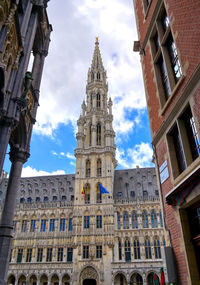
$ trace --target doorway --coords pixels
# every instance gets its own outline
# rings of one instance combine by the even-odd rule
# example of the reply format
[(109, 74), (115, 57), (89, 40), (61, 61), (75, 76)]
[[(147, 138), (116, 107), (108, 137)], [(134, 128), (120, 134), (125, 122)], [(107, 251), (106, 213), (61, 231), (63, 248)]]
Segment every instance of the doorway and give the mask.
[(87, 279), (83, 280), (83, 285), (96, 285), (97, 284), (95, 279)]

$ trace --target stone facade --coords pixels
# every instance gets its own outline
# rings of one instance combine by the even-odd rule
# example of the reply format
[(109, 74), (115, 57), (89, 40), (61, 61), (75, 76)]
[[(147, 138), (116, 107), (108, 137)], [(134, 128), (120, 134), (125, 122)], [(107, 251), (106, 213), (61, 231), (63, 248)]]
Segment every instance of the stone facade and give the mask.
[[(20, 185), (17, 195), (17, 206), (14, 219), (14, 237), (8, 275), (8, 284), (39, 284), (43, 285), (48, 284), (80, 285), (93, 284), (113, 284), (117, 285), (128, 284), (153, 284), (153, 278), (160, 280), (160, 272), (163, 262), (161, 251), (165, 246), (165, 242), (161, 209), (156, 176), (154, 168), (140, 168), (124, 170), (115, 170), (116, 167), (114, 133), (112, 125), (113, 120), (111, 99), (107, 97), (108, 86), (100, 52), (98, 38), (96, 40), (92, 64), (88, 73), (88, 80), (86, 88), (86, 101), (82, 105), (82, 113), (78, 119), (77, 146), (75, 151), (76, 161), (76, 173), (71, 175), (21, 178)], [(3, 205), (8, 180), (3, 177), (0, 188), (0, 198)], [(100, 190), (102, 185), (109, 193), (102, 194)]]
[(140, 52), (148, 109), (153, 146), (158, 178), (160, 182), (167, 229), (170, 231), (171, 243), (174, 252), (177, 271), (177, 279), (175, 275), (170, 277), (171, 282), (176, 281), (180, 284), (200, 284), (200, 187), (199, 179), (200, 171), (200, 66), (200, 51), (197, 47), (200, 43), (200, 2), (196, 0), (191, 2), (186, 1), (160, 0), (155, 1), (137, 0), (134, 3), (138, 31), (139, 41), (135, 42), (134, 50)]

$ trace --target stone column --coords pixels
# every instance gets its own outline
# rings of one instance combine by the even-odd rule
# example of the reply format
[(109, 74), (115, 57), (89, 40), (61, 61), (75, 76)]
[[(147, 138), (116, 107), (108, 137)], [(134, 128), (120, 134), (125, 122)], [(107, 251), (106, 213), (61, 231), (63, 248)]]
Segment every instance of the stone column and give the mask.
[(10, 254), (12, 242), (13, 234), (13, 221), (16, 203), (17, 194), (17, 190), (19, 186), (22, 168), (23, 165), (26, 161), (29, 156), (27, 152), (18, 148), (12, 147), (10, 154), (10, 159), (12, 163), (11, 169), (9, 177), (7, 190), (4, 205), (2, 212), (0, 226), (0, 285), (7, 285), (7, 274), (9, 263)]
[(13, 123), (9, 120), (2, 120), (0, 123), (0, 173), (1, 173), (3, 168), (5, 157), (6, 152), (10, 136), (11, 128), (11, 124)]

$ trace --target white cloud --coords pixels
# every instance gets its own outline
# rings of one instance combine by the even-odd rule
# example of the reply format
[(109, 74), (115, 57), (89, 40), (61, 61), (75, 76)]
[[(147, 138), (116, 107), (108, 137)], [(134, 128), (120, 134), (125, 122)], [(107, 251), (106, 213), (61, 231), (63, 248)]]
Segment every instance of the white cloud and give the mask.
[(128, 148), (126, 151), (122, 149), (117, 149), (116, 154), (116, 158), (118, 161), (118, 165), (119, 165), (124, 168), (135, 168), (137, 165), (141, 167), (153, 167), (154, 165), (152, 162), (153, 151), (149, 143), (145, 143), (143, 142), (140, 144), (135, 145), (133, 148)]
[(64, 170), (56, 170), (58, 171), (49, 172), (41, 170), (38, 171), (37, 169), (33, 168), (32, 168), (29, 166), (22, 168), (22, 175), (20, 176), (25, 177), (41, 176), (54, 175), (59, 175), (66, 174)]
[(76, 121), (80, 113), (80, 108), (82, 101), (85, 97), (85, 92), (87, 72), (91, 64), (94, 46), (95, 37), (99, 35), (101, 53), (104, 65), (107, 71), (109, 87), (109, 93), (114, 100), (118, 98), (113, 107), (114, 121), (115, 130), (120, 134), (126, 134), (132, 130), (136, 121), (126, 118), (126, 112), (135, 109), (143, 109), (146, 105), (144, 94), (139, 55), (133, 52), (133, 41), (137, 38), (132, 1), (116, 0), (103, 0), (99, 1), (89, 0), (79, 0), (73, 1), (59, 0), (59, 5), (54, 1), (49, 2), (48, 14), (50, 23), (53, 25), (49, 54), (46, 59), (41, 88), (40, 107), (38, 108), (37, 121), (34, 127), (35, 132), (53, 137), (54, 131), (60, 123), (67, 124), (71, 122), (75, 128)]
[(58, 153), (54, 151), (52, 151), (52, 154), (59, 157), (59, 156), (66, 157), (69, 159), (75, 160), (75, 156), (72, 154), (68, 152), (66, 153), (62, 152)]

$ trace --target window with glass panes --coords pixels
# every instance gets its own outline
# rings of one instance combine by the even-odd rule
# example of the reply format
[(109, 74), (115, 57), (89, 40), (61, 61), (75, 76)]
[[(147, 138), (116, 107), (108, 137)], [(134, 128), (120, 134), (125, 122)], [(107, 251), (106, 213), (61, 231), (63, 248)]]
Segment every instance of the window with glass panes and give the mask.
[(63, 261), (63, 247), (59, 247), (58, 250), (57, 261)]
[(49, 227), (49, 231), (52, 232), (54, 232), (55, 226), (55, 219), (50, 219)]
[(134, 240), (134, 258), (136, 259), (140, 259), (141, 258), (140, 253), (140, 245), (139, 240), (135, 239), (137, 240)]
[(96, 227), (98, 228), (102, 228), (102, 216), (101, 215), (97, 215), (96, 218)]
[(84, 216), (84, 228), (86, 229), (90, 227), (90, 216)]
[(31, 262), (32, 254), (32, 248), (27, 248), (26, 262)]
[(24, 220), (22, 221), (21, 232), (26, 232), (27, 228), (27, 220)]
[(60, 221), (60, 231), (65, 231), (65, 218), (61, 218)]
[(151, 259), (152, 258), (151, 251), (151, 246), (150, 241), (148, 237), (146, 237), (145, 240), (145, 258), (147, 259)]
[(23, 253), (23, 249), (21, 248), (18, 249), (17, 259), (17, 263), (21, 263), (22, 261)]
[(85, 259), (89, 258), (89, 246), (87, 245), (88, 246), (83, 246), (83, 259)]
[(159, 239), (156, 237), (154, 240), (154, 249), (155, 257), (156, 259), (160, 259), (161, 258), (161, 254), (160, 243)]
[(47, 262), (51, 262), (52, 260), (52, 248), (47, 248), (46, 261)]
[(148, 215), (146, 211), (145, 210), (142, 214), (142, 216), (143, 228), (148, 228), (149, 227), (148, 222)]
[(72, 262), (73, 260), (73, 248), (71, 247), (70, 246), (67, 250), (67, 262)]
[(134, 211), (133, 210), (132, 217), (132, 228), (138, 228), (138, 222), (137, 213)]
[(102, 258), (102, 246), (101, 245), (97, 245), (96, 248), (96, 258)]
[(155, 24), (151, 38), (151, 48), (154, 64), (157, 83), (158, 88), (160, 96), (160, 103), (162, 108), (168, 99), (172, 92), (176, 84), (182, 76), (182, 71), (177, 49), (173, 37), (170, 24), (170, 19), (166, 12), (164, 5), (163, 5), (157, 18)]
[(69, 220), (68, 231), (72, 231), (72, 218), (69, 218)]
[(35, 220), (31, 220), (30, 231), (31, 232), (35, 232), (35, 230), (36, 220), (34, 219)]
[(15, 233), (17, 226), (17, 221), (13, 221), (13, 230)]
[(122, 258), (122, 247), (121, 240), (119, 240), (118, 244), (118, 248), (119, 260), (123, 259)]
[(152, 228), (157, 228), (158, 226), (157, 220), (157, 216), (154, 210), (151, 212), (151, 218)]
[(196, 159), (200, 156), (200, 142), (193, 114), (192, 113), (190, 105), (187, 105), (182, 113), (177, 118), (176, 122), (167, 135), (167, 138), (169, 149), (170, 158), (172, 166), (174, 179), (180, 174)]
[(120, 214), (121, 213), (117, 212), (117, 228), (120, 229), (121, 227)]
[(46, 221), (46, 219), (42, 219), (41, 222), (41, 226), (40, 230), (41, 232), (45, 232), (46, 228), (47, 219)]
[(127, 238), (125, 241), (125, 260), (127, 261), (131, 261), (131, 251), (130, 242)]
[(38, 248), (37, 255), (37, 262), (42, 262), (43, 256), (43, 248)]
[(125, 229), (129, 229), (129, 216), (127, 212), (124, 212), (123, 219), (123, 228)]

